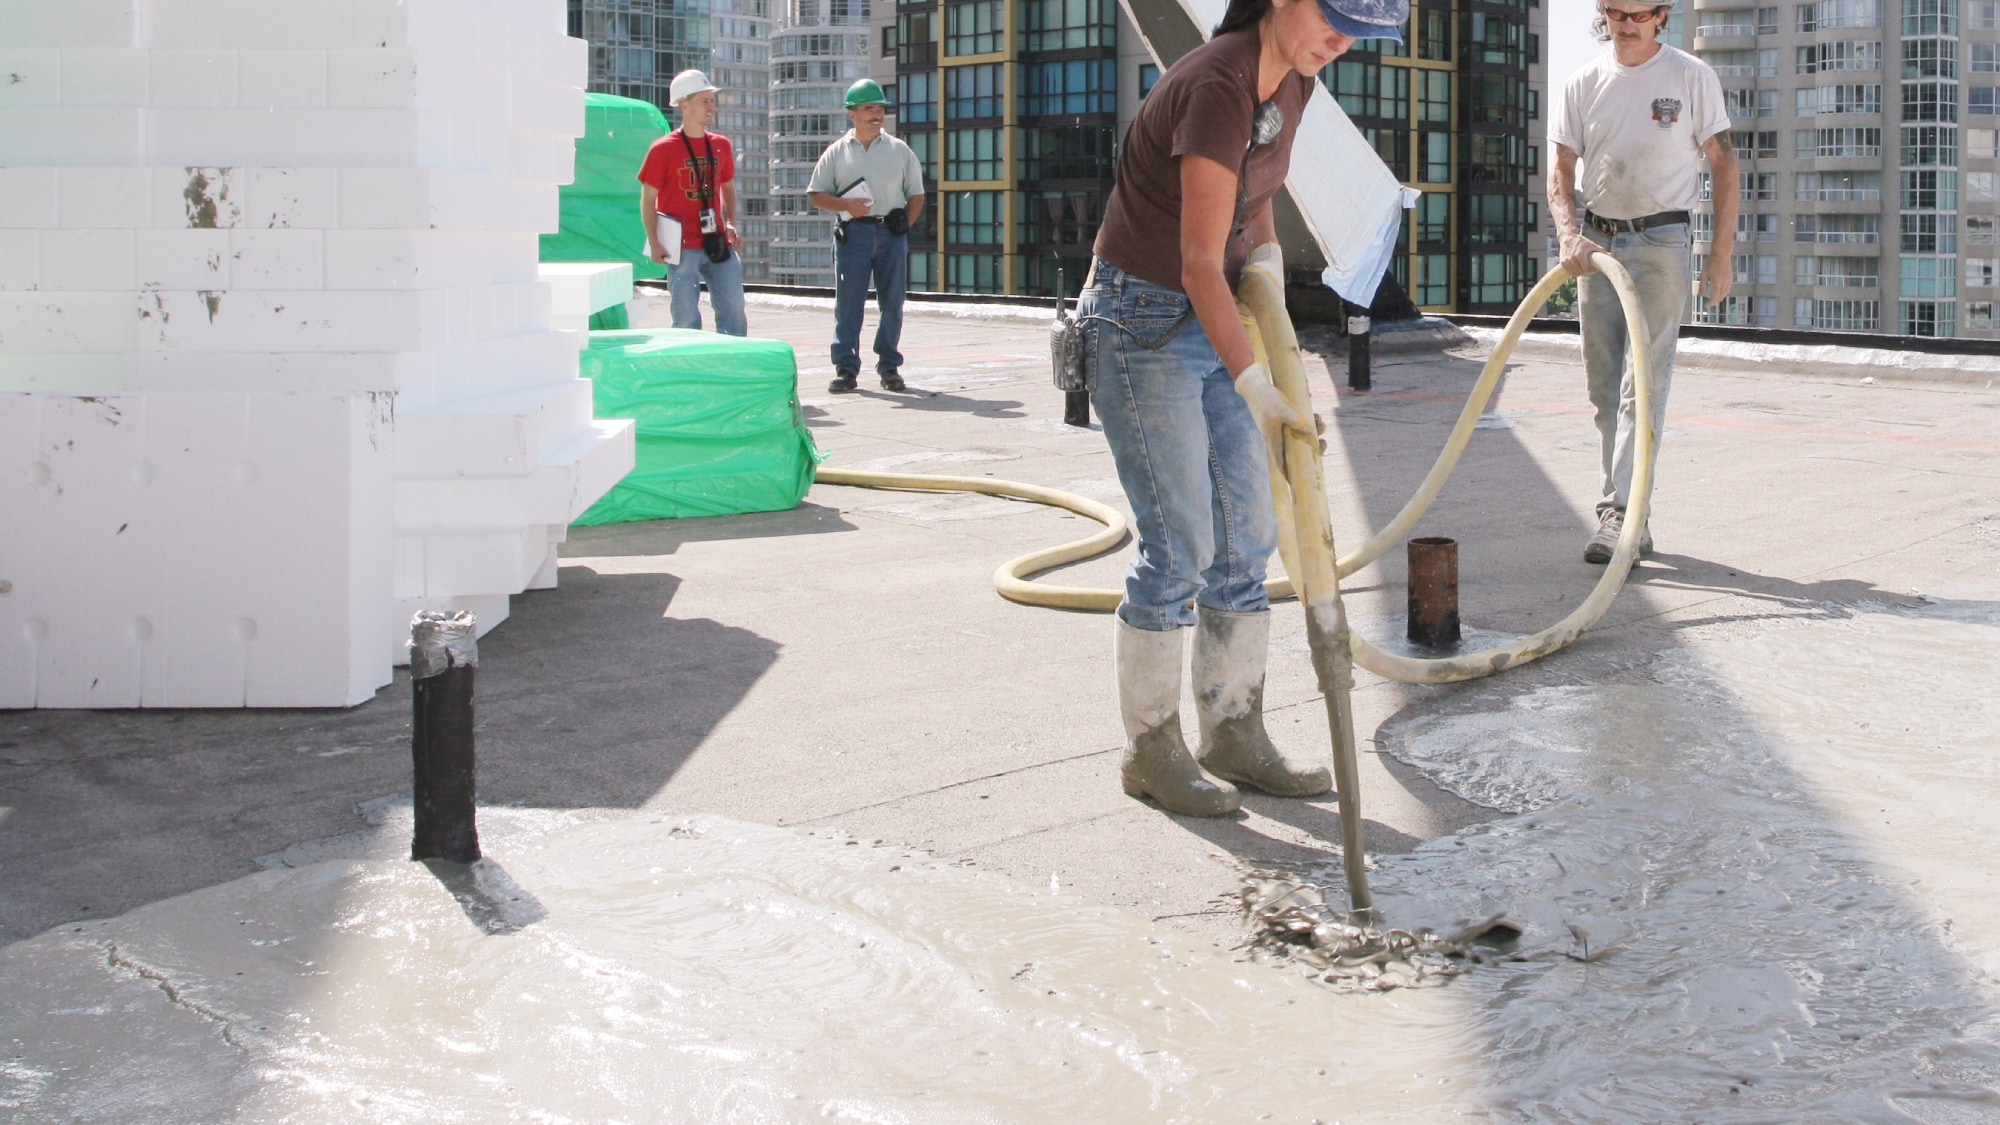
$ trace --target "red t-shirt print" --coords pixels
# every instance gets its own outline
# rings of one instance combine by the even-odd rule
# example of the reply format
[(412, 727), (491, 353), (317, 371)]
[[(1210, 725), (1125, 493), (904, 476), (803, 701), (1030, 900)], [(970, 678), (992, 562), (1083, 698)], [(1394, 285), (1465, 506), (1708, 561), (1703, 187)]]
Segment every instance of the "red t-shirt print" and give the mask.
[[(726, 137), (711, 130), (690, 140), (678, 128), (652, 144), (637, 176), (639, 181), (655, 188), (658, 193), (656, 206), (658, 211), (672, 216), (682, 224), (683, 249), (699, 249), (702, 244), (699, 216), (702, 193), (696, 174), (698, 164), (701, 180), (707, 181), (711, 205), (719, 206), (720, 185), (733, 180), (733, 147)], [(689, 161), (690, 142), (694, 153), (694, 164)]]

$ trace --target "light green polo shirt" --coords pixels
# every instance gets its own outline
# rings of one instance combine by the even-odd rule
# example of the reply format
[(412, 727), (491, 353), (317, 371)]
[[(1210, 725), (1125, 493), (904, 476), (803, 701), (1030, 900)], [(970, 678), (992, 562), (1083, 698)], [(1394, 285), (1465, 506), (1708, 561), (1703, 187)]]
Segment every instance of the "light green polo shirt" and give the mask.
[(873, 199), (869, 214), (878, 217), (905, 206), (910, 198), (924, 193), (920, 161), (906, 143), (886, 132), (880, 134), (872, 144), (864, 147), (851, 130), (829, 145), (818, 160), (808, 185), (808, 191), (839, 195), (858, 180), (867, 179)]

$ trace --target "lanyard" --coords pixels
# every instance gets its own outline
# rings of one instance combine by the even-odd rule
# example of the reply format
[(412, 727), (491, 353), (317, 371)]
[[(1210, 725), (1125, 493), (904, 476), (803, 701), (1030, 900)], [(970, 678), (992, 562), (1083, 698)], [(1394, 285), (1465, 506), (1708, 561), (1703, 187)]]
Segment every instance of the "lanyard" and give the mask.
[[(695, 176), (703, 210), (707, 209), (712, 193), (703, 175), (703, 164), (696, 158), (691, 139), (683, 130), (680, 134), (688, 152), (688, 162)], [(713, 146), (712, 139), (705, 134), (704, 139), (707, 143), (707, 159), (711, 168), (714, 163)]]

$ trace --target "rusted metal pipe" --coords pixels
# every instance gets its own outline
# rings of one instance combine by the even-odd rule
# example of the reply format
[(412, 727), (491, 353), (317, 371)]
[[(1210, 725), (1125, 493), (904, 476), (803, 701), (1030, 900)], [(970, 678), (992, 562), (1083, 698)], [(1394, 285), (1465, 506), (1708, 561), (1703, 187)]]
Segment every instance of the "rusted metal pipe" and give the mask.
[(412, 860), (442, 859), (466, 864), (481, 858), (475, 823), (475, 772), (473, 714), (474, 674), (477, 662), (475, 617), (471, 614), (424, 611), (413, 619), (411, 651), (413, 714), (412, 728), (414, 825)]
[(1408, 612), (1407, 637), (1411, 643), (1427, 648), (1440, 649), (1455, 646), (1461, 638), (1458, 598), (1457, 544), (1453, 539), (1442, 537), (1418, 537), (1408, 541)]

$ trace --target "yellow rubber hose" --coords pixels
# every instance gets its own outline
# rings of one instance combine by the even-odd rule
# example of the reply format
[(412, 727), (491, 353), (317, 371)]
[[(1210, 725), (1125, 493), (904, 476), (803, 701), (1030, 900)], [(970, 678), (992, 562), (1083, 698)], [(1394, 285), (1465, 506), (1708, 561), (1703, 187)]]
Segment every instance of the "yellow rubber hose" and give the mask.
[[(1623, 532), (1610, 563), (1589, 596), (1576, 610), (1546, 629), (1505, 646), (1461, 656), (1425, 660), (1386, 653), (1354, 636), (1354, 661), (1378, 675), (1405, 682), (1443, 683), (1486, 675), (1563, 648), (1602, 617), (1622, 585), (1635, 556), (1650, 497), (1656, 436), (1652, 427), (1650, 362), (1645, 348), (1634, 347), (1635, 405), (1638, 422), (1634, 480)], [(1118, 590), (1054, 585), (1029, 580), (1030, 575), (1098, 555), (1123, 541), (1129, 529), (1124, 513), (1109, 505), (1058, 489), (997, 479), (861, 471), (821, 466), (814, 475), (817, 483), (926, 491), (961, 491), (1013, 497), (1063, 508), (1103, 524), (1094, 535), (1011, 559), (995, 570), (994, 584), (1000, 595), (1021, 604), (1100, 612), (1114, 611), (1121, 597)], [(1336, 581), (1375, 561), (1414, 527), (1453, 471), (1528, 321), (1569, 274), (1558, 266), (1550, 270), (1520, 303), (1478, 378), (1444, 447), (1427, 476), (1397, 516), (1352, 554), (1336, 559), (1333, 568)], [(1281, 296), (1264, 295), (1253, 341), (1266, 354), (1275, 384), (1305, 413), (1311, 414), (1302, 361)], [(1647, 340), (1630, 277), (1616, 260), (1600, 252), (1591, 259), (1619, 292), (1630, 340)], [(1281, 518), (1281, 552), (1289, 576), (1312, 564), (1299, 558), (1289, 518)], [(1295, 595), (1293, 577), (1266, 584), (1273, 600)], [(1300, 457), (1318, 457), (1317, 440), (1294, 434)], [(1274, 498), (1282, 476), (1274, 473)]]

